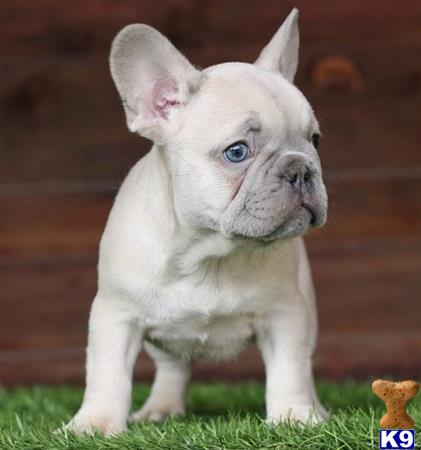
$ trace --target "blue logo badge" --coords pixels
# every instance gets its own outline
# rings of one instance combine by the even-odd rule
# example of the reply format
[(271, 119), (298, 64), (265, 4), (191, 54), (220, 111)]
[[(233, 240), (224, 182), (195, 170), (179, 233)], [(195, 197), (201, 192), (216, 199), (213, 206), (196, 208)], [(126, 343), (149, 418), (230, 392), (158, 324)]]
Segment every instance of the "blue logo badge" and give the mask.
[(408, 430), (392, 429), (380, 429), (380, 440), (379, 449), (414, 449), (415, 439), (415, 433), (413, 429)]

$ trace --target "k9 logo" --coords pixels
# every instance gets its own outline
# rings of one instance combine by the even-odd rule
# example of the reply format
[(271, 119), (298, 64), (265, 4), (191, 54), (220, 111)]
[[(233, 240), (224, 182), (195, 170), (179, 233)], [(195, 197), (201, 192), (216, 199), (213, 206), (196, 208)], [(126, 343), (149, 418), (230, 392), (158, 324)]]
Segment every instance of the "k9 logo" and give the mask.
[(415, 434), (414, 430), (405, 430), (382, 429), (380, 432), (380, 442), (379, 449), (414, 449), (414, 440)]

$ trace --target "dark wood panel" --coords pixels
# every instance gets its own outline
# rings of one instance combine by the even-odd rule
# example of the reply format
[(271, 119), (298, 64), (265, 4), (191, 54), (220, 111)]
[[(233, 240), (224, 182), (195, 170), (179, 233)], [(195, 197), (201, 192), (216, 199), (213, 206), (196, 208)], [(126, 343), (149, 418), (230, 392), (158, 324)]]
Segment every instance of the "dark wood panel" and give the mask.
[[(58, 2), (51, 0), (4, 0), (0, 15), (0, 376), (0, 382), (11, 384), (30, 382), (82, 382), (88, 310), (96, 288), (96, 265), (98, 244), (117, 186), (130, 168), (151, 146), (148, 142), (129, 134), (125, 128), (123, 113), (109, 75), (107, 56), (112, 38), (121, 27), (132, 22), (146, 22), (164, 32), (194, 63), (203, 66), (231, 60), (252, 61), (294, 5), (299, 7), (302, 44), (297, 82), (312, 102), (325, 134), (320, 149), (330, 196), (330, 222), (325, 228), (311, 232), (307, 239), (319, 298), (321, 336), (316, 356), (316, 373), (330, 377), (381, 375), (386, 373), (404, 377), (421, 376), (421, 311), (418, 304), (421, 297), (421, 126), (421, 1), (327, 0), (322, 4), (308, 0), (265, 1), (237, 0), (226, 3), (204, 0), (143, 0)], [(263, 377), (263, 366), (255, 350), (250, 351), (238, 362), (220, 366), (199, 364), (196, 371), (199, 377)], [(150, 378), (153, 369), (148, 359), (136, 369), (137, 377)]]
[[(16, 259), (36, 259), (58, 255), (87, 255), (96, 257), (99, 242), (115, 193), (114, 188), (107, 189), (100, 187), (103, 192), (63, 194), (58, 193), (49, 195), (41, 194), (28, 195), (0, 193), (0, 255), (8, 255), (8, 259), (2, 258), (2, 263), (16, 263)], [(322, 241), (324, 246), (345, 239), (359, 241), (376, 241), (394, 238), (404, 238), (410, 241), (418, 238), (421, 234), (421, 178), (407, 179), (374, 179), (370, 178), (357, 181), (350, 179), (332, 179), (328, 184), (330, 199), (329, 222), (324, 228), (312, 231), (309, 235), (310, 241)]]
[(329, 247), (323, 246), (316, 242), (308, 243), (316, 289), (319, 299), (320, 328), (326, 332), (340, 335), (344, 334), (373, 333), (373, 335), (391, 332), (395, 333), (411, 331), (418, 334), (421, 343), (421, 310), (420, 306), (421, 292), (421, 240), (416, 241), (396, 240), (392, 239), (381, 242), (356, 245), (346, 241), (331, 243)]
[(328, 225), (311, 233), (315, 236), (319, 235), (332, 239), (337, 239), (354, 237), (360, 239), (374, 240), (399, 236), (409, 238), (419, 237), (421, 233), (421, 204), (420, 199), (421, 179), (417, 178), (387, 179), (376, 179), (374, 173), (371, 178), (356, 180), (338, 178), (327, 183), (330, 209)]
[(421, 352), (421, 334), (419, 330), (408, 332), (401, 330), (394, 332), (387, 331), (381, 332), (357, 332), (346, 334), (339, 334), (333, 333), (325, 334), (321, 333), (318, 347), (315, 356), (315, 371), (318, 376), (337, 379), (351, 378), (355, 379), (380, 378), (386, 375), (394, 377), (398, 379), (417, 378), (421, 377), (421, 364), (419, 356)]
[[(363, 333), (339, 336), (335, 334), (321, 334), (314, 360), (315, 373), (317, 377), (336, 379), (352, 378), (357, 379), (377, 378), (385, 375), (403, 379), (421, 377), (421, 360), (415, 356), (421, 353), (419, 334), (398, 332), (375, 335)], [(5, 385), (60, 383), (82, 384), (84, 379), (84, 351), (82, 347), (63, 347), (57, 350), (49, 349), (40, 351), (22, 350), (3, 352), (0, 356), (0, 382)], [(249, 347), (236, 360), (213, 365), (199, 360), (195, 365), (192, 379), (223, 379), (227, 380), (250, 379), (264, 379), (264, 367), (256, 347)], [(152, 381), (154, 370), (153, 364), (146, 354), (142, 353), (136, 366), (134, 376), (136, 381)]]
[[(421, 311), (418, 304), (421, 294), (420, 270), (421, 266), (421, 241), (409, 243), (405, 240), (391, 239), (376, 244), (356, 245), (344, 239), (323, 247), (318, 241), (310, 241), (309, 248), (319, 300), (320, 324), (320, 343), (316, 357), (317, 372), (324, 376), (333, 377), (353, 376), (362, 377), (387, 373), (397, 376), (421, 376), (421, 361), (416, 355), (421, 354)], [(73, 258), (20, 265), (1, 269), (0, 317), (0, 381), (10, 383), (33, 381), (42, 382), (80, 382), (83, 378), (83, 359), (89, 306), (95, 293), (96, 283), (95, 260)], [(223, 376), (233, 377), (261, 376), (262, 369), (258, 360), (247, 359), (238, 365), (200, 366), (198, 372), (199, 377)], [(146, 365), (144, 371), (140, 368), (137, 375), (151, 377), (150, 365)]]
[[(36, 100), (15, 98), (1, 101), (8, 106), (0, 114), (0, 183), (39, 182), (51, 181), (58, 182), (93, 180), (121, 180), (133, 164), (150, 149), (150, 142), (128, 133), (125, 127), (122, 109), (112, 86), (101, 89), (101, 79), (109, 74), (88, 73), (89, 82), (75, 86), (74, 80), (57, 81), (57, 88), (60, 92), (52, 94), (50, 98)], [(345, 93), (320, 97), (315, 93), (313, 105), (318, 114), (323, 132), (320, 154), (325, 170), (371, 169), (375, 173), (387, 169), (391, 175), (421, 173), (421, 153), (418, 146), (421, 141), (421, 129), (418, 124), (421, 113), (421, 95), (391, 98), (387, 97), (369, 98), (365, 93), (357, 96)], [(63, 67), (70, 73), (75, 71), (70, 67)], [(97, 83), (97, 88), (91, 87), (92, 83)]]
[[(2, 53), (15, 53), (9, 44), (13, 38), (16, 48), (24, 52), (28, 46), (49, 51), (76, 53), (108, 48), (110, 41), (97, 38), (99, 34), (107, 32), (113, 26), (118, 27), (135, 22), (147, 22), (162, 29), (174, 40), (183, 45), (204, 44), (209, 34), (214, 41), (221, 42), (260, 40), (262, 44), (294, 6), (301, 10), (300, 20), (305, 30), (315, 38), (329, 40), (339, 35), (345, 40), (366, 41), (370, 39), (383, 40), (386, 36), (388, 41), (420, 36), (421, 6), (417, 0), (405, 0), (404, 6), (393, 0), (382, 0), (380, 8), (379, 0), (368, 0), (363, 3), (352, 0), (344, 0), (339, 3), (334, 0), (326, 0), (323, 5), (307, 0), (285, 1), (280, 4), (275, 0), (267, 1), (263, 4), (254, 0), (234, 0), (222, 6), (219, 1), (197, 0), (160, 0), (159, 6), (152, 0), (124, 0), (117, 3), (109, 0), (65, 3), (52, 0), (41, 0), (29, 4), (23, 0), (4, 0), (2, 9), (0, 37)], [(254, 26), (245, 26), (252, 18)], [(77, 34), (74, 27), (78, 23)]]
[[(49, 195), (35, 195), (31, 196), (9, 195), (0, 196), (0, 254), (9, 257), (17, 254), (21, 257), (32, 257), (37, 254), (44, 256), (62, 254), (69, 256), (76, 254), (96, 255), (100, 239), (115, 193), (106, 193)], [(8, 261), (4, 257), (2, 261)]]
[[(229, 3), (222, 8), (218, 2), (164, 1), (157, 9), (154, 2), (78, 2), (69, 5), (50, 1), (35, 2), (30, 6), (7, 0), (0, 21), (1, 76), (0, 97), (0, 181), (8, 183), (42, 181), (121, 179), (130, 167), (149, 147), (149, 143), (129, 135), (124, 126), (123, 113), (109, 75), (107, 55), (112, 37), (121, 26), (133, 21), (142, 20), (157, 26), (177, 43), (196, 64), (205, 65), (235, 59), (252, 60), (289, 9), (291, 3), (267, 2), (263, 8), (253, 1)], [(420, 2), (408, 1), (406, 8), (396, 8), (396, 1), (383, 1), (380, 9), (375, 1), (362, 10), (358, 1), (326, 2), (324, 9), (309, 2), (302, 2), (302, 27), (303, 41), (298, 82), (313, 103), (321, 122), (325, 137), (322, 144), (322, 155), (326, 168), (389, 168), (392, 172), (400, 168), (420, 169), (421, 163), (419, 118), (421, 114), (421, 71)], [(351, 81), (342, 81), (332, 89), (314, 71), (331, 55), (343, 56), (353, 63), (361, 79), (361, 87), (355, 90)], [(252, 28), (243, 26), (252, 19), (255, 24)]]
[[(356, 246), (344, 239), (341, 243), (337, 242), (327, 247), (311, 241), (309, 247), (316, 286), (320, 299), (321, 328), (329, 332), (357, 332), (370, 328), (373, 332), (383, 330), (413, 329), (420, 332), (421, 314), (419, 303), (421, 296), (421, 241), (389, 240), (373, 245)], [(61, 335), (76, 335), (85, 329), (88, 309), (96, 290), (96, 258), (64, 258), (11, 265), (2, 264), (1, 277), (0, 307), (3, 313), (0, 317), (0, 339), (12, 337), (16, 345), (28, 344), (37, 337), (42, 336), (52, 345), (54, 335), (61, 342)], [(10, 344), (8, 340), (0, 342), (3, 349)], [(371, 318), (368, 313), (376, 315)], [(28, 333), (19, 333), (24, 330)]]
[[(335, 379), (351, 378), (356, 379), (378, 378), (385, 375), (403, 379), (421, 377), (421, 360), (415, 356), (421, 353), (419, 334), (398, 332), (380, 335), (364, 334), (355, 334), (340, 336), (333, 334), (321, 334), (314, 360), (314, 364), (316, 377)], [(63, 347), (58, 350), (50, 349), (40, 351), (22, 350), (3, 352), (0, 356), (0, 382), (4, 385), (65, 383), (81, 385), (84, 380), (84, 351), (82, 347)], [(256, 347), (249, 347), (236, 360), (217, 364), (211, 364), (200, 361), (194, 365), (193, 379), (222, 379), (227, 380), (250, 379), (264, 379), (264, 367)], [(135, 381), (152, 381), (154, 370), (153, 364), (146, 354), (142, 353), (134, 372)]]
[(16, 347), (57, 347), (57, 343), (71, 342), (81, 344), (80, 337), (84, 335), (86, 331), (89, 307), (95, 294), (96, 288), (96, 260), (78, 260), (71, 261), (45, 261), (41, 260), (36, 264), (7, 267), (1, 267), (0, 277), (2, 288), (0, 296), (0, 348), (4, 350)]

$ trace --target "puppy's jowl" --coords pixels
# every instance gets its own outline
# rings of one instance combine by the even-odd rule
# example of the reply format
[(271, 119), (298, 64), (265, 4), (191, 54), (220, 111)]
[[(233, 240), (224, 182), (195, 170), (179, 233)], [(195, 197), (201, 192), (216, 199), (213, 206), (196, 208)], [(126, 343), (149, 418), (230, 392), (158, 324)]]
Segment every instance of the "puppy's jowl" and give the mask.
[(314, 423), (327, 416), (315, 393), (311, 362), (317, 331), (315, 300), (309, 265), (301, 235), (312, 226), (321, 226), (326, 222), (327, 200), (317, 149), (319, 128), (311, 107), (300, 91), (292, 84), (297, 67), (299, 40), (297, 21), (298, 12), (294, 9), (254, 64), (229, 62), (198, 71), (160, 32), (146, 25), (131, 25), (123, 29), (113, 41), (110, 58), (111, 72), (123, 104), (129, 130), (153, 140), (153, 148), (132, 169), (119, 190), (100, 244), (98, 291), (90, 313), (86, 389), (82, 406), (68, 427), (76, 432), (99, 430), (107, 434), (120, 432), (126, 428), (131, 402), (132, 370), (140, 349), (145, 349), (156, 363), (156, 376), (150, 396), (142, 408), (131, 416), (131, 420), (161, 420), (185, 410), (185, 396), (192, 361), (198, 358), (220, 360), (236, 356), (254, 337), (263, 356), (267, 379), (266, 402), (268, 420), (274, 422), (289, 419)]

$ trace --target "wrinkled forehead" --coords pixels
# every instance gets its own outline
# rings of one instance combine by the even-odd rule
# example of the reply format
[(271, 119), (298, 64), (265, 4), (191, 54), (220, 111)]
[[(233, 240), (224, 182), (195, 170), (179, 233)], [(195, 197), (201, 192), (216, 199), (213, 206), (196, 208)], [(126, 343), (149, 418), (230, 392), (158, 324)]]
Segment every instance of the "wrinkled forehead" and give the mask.
[(225, 129), (229, 132), (234, 128), (252, 121), (254, 126), (264, 129), (275, 129), (281, 133), (306, 133), (309, 128), (317, 126), (310, 106), (302, 93), (279, 74), (266, 71), (249, 64), (237, 63), (228, 63), (210, 67), (203, 71), (202, 82), (190, 109), (189, 116), (198, 126), (202, 125), (213, 128), (217, 127), (223, 133)]

